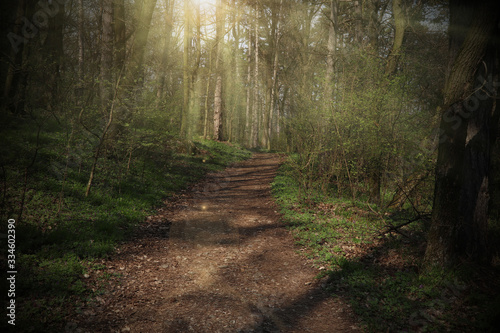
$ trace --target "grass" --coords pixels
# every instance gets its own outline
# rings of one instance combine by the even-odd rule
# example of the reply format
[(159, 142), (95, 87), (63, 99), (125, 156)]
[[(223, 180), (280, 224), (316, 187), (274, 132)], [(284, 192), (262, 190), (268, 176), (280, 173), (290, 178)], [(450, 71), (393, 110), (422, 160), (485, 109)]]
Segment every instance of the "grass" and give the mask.
[[(207, 172), (221, 169), (233, 163), (250, 157), (251, 153), (236, 145), (207, 141), (192, 142), (189, 151), (176, 146), (176, 142), (169, 138), (136, 147), (130, 158), (125, 144), (122, 151), (107, 149), (99, 161), (95, 179), (89, 197), (84, 196), (92, 155), (86, 155), (74, 147), (86, 142), (75, 142), (72, 153), (67, 157), (64, 140), (55, 133), (44, 132), (39, 139), (36, 161), (30, 168), (25, 183), (24, 172), (34, 145), (16, 147), (22, 153), (15, 163), (9, 164), (4, 161), (4, 193), (1, 210), (2, 220), (16, 218), (16, 268), (18, 272), (16, 283), (16, 332), (61, 332), (67, 316), (78, 311), (79, 307), (98, 291), (91, 290), (84, 279), (90, 271), (99, 270), (98, 259), (112, 254), (118, 244), (126, 240), (133, 234), (136, 227), (161, 204), (163, 200), (204, 176)], [(18, 215), (24, 192), (24, 207), (21, 221)], [(7, 223), (0, 225), (0, 233), (7, 234)], [(5, 282), (0, 293), (7, 295)], [(2, 252), (8, 248), (2, 241)], [(1, 269), (8, 271), (3, 263)]]
[(305, 255), (314, 260), (317, 266), (326, 268), (317, 278), (327, 278), (327, 288), (333, 297), (342, 297), (348, 300), (359, 319), (364, 330), (370, 332), (443, 332), (447, 331), (470, 332), (493, 332), (498, 327), (500, 315), (500, 297), (498, 281), (499, 273), (496, 269), (468, 269), (464, 266), (454, 271), (439, 271), (423, 274), (419, 270), (425, 248), (425, 237), (428, 223), (422, 219), (402, 228), (400, 233), (383, 233), (389, 223), (395, 225), (413, 217), (410, 212), (376, 212), (364, 202), (329, 196), (310, 188), (306, 194), (300, 189), (300, 185), (293, 173), (293, 167), (286, 163), (281, 167), (273, 184), (273, 193), (280, 206), (284, 222), (292, 232)]

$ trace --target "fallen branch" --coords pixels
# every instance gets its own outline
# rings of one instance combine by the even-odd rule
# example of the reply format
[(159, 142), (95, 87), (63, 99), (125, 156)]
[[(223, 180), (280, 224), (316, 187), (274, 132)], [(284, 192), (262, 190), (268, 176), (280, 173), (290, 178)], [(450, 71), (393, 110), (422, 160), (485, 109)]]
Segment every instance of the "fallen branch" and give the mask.
[(391, 232), (396, 232), (406, 237), (408, 237), (408, 236), (401, 232), (399, 229), (410, 224), (421, 220), (428, 219), (430, 218), (430, 214), (419, 214), (419, 215), (412, 219), (398, 225), (386, 225), (386, 229), (378, 234), (381, 236)]

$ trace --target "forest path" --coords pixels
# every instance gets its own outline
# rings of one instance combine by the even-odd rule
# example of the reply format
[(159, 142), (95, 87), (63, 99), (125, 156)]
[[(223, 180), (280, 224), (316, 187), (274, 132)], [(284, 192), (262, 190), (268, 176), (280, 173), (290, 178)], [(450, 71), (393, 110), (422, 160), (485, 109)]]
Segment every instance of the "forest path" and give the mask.
[(105, 272), (121, 274), (119, 278), (113, 278), (107, 292), (95, 299), (95, 305), (85, 309), (76, 321), (68, 324), (83, 332), (243, 332), (355, 332), (359, 330), (355, 324), (349, 307), (338, 298), (332, 299), (324, 292), (320, 281), (314, 278), (318, 272), (307, 259), (298, 254), (292, 235), (280, 224), (278, 210), (271, 197), (270, 186), (280, 163), (280, 156), (271, 154), (255, 154), (252, 158), (220, 172), (210, 174), (202, 181), (159, 210), (158, 214), (150, 218), (135, 240), (122, 246), (114, 257), (105, 261)]

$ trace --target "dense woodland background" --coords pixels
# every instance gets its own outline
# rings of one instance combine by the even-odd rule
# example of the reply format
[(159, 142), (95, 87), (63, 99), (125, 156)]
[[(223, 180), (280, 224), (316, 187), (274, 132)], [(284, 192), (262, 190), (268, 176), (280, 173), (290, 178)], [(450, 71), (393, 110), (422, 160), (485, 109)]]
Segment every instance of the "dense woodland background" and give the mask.
[[(297, 182), (299, 202), (312, 208), (327, 196), (368, 203), (366, 209), (381, 217), (397, 212), (406, 214), (408, 223), (420, 223), (429, 234), (421, 268), (450, 267), (464, 263), (486, 265), (499, 262), (494, 244), (500, 224), (500, 150), (498, 142), (499, 116), (497, 101), (499, 74), (498, 6), (495, 1), (360, 0), (356, 1), (235, 0), (189, 1), (161, 0), (25, 0), (2, 2), (0, 84), (1, 92), (0, 196), (2, 221), (14, 217), (24, 233), (25, 254), (54, 248), (79, 225), (94, 242), (95, 228), (121, 234), (128, 230), (123, 221), (137, 221), (153, 204), (200, 175), (190, 166), (200, 162), (228, 163), (234, 151), (216, 141), (226, 141), (236, 146), (289, 153), (288, 171)], [(89, 247), (72, 238), (66, 245), (79, 257), (102, 254), (114, 246), (103, 238)]]

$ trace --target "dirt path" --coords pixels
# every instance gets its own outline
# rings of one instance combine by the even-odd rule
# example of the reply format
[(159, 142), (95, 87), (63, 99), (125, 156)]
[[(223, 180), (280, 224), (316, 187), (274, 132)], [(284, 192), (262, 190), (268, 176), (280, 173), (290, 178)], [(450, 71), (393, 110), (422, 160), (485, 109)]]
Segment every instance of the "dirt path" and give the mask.
[(339, 299), (328, 298), (322, 290), (321, 282), (313, 278), (319, 272), (303, 257), (298, 255), (291, 234), (279, 224), (279, 215), (270, 195), (270, 185), (280, 162), (278, 156), (269, 154), (255, 154), (253, 158), (221, 172), (209, 175), (206, 179), (160, 210), (158, 215), (151, 217), (136, 240), (121, 247), (119, 253), (105, 262), (106, 268), (101, 274), (118, 273), (122, 277), (113, 279), (109, 291), (96, 299), (96, 305), (85, 309), (80, 317), (68, 324), (67, 330), (86, 332), (286, 332), (358, 332), (348, 306)]

